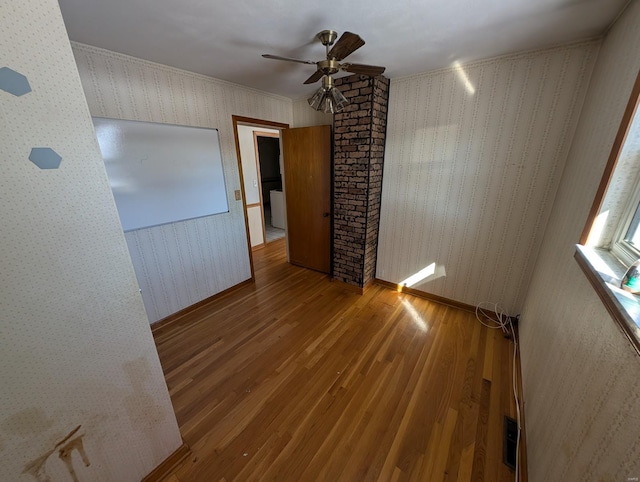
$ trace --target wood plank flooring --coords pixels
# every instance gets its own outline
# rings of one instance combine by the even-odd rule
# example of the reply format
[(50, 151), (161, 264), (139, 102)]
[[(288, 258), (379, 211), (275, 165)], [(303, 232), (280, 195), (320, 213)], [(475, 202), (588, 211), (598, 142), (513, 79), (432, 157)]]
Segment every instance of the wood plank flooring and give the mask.
[(487, 330), (469, 313), (375, 285), (361, 296), (329, 281), (328, 276), (286, 264), (283, 239), (253, 253), (256, 282), (202, 307), (156, 332), (156, 343), (183, 438), (194, 454), (167, 478), (170, 482), (251, 480), (278, 481), (513, 481), (515, 474), (502, 463), (503, 415), (516, 416), (511, 389), (512, 344), (497, 330)]

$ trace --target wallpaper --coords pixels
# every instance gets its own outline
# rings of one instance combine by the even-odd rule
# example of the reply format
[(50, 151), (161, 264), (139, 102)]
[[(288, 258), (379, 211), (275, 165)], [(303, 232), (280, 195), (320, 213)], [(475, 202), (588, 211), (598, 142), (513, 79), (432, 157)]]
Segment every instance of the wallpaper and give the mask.
[(240, 184), (231, 116), (236, 115), (292, 124), (292, 103), (289, 99), (243, 87), (237, 85), (89, 46), (73, 43), (73, 49), (91, 114), (96, 116), (215, 128), (219, 130), (227, 193), (230, 212), (126, 233), (126, 237), (149, 319), (152, 323), (210, 296), (242, 282), (251, 276), (242, 202), (234, 199), (234, 190), (240, 189)]
[(640, 360), (630, 343), (617, 327), (573, 258), (574, 246), (581, 234), (640, 65), (640, 2), (631, 2), (628, 8), (603, 41), (578, 126), (562, 178), (523, 312), (520, 331), (530, 481), (635, 481), (640, 475)]
[(398, 283), (413, 277), (407, 286), (472, 305), (483, 301), (500, 302), (512, 315), (520, 312), (573, 133), (596, 54), (596, 45), (591, 42), (497, 58), (391, 81), (376, 278)]
[[(302, 99), (295, 100), (292, 102), (293, 114), (293, 122), (291, 127), (304, 127), (320, 125), (331, 125), (333, 122), (333, 115), (316, 111), (309, 106), (306, 98)], [(309, 96), (314, 93), (312, 89)]]
[[(5, 0), (0, 6), (0, 67), (8, 66), (27, 78), (32, 91), (17, 97), (0, 89), (0, 478), (4, 481), (104, 481), (137, 482), (173, 452), (182, 443), (117, 213), (59, 7), (55, 0)], [(59, 456), (62, 449), (71, 453), (68, 464)], [(56, 152), (55, 160), (43, 154)]]

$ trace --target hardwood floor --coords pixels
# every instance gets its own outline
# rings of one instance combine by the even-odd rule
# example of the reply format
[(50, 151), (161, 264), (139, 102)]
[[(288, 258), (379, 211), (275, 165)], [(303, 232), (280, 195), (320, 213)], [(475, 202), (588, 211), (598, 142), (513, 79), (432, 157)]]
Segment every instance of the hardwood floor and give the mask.
[(253, 253), (256, 282), (202, 307), (156, 332), (156, 343), (183, 438), (194, 454), (166, 480), (174, 482), (252, 480), (302, 481), (418, 480), (427, 481), (514, 481), (514, 473), (502, 463), (503, 415), (516, 416), (511, 387), (512, 344), (496, 330), (487, 330), (469, 313), (375, 285), (362, 296), (333, 284), (326, 275), (286, 264), (283, 239)]

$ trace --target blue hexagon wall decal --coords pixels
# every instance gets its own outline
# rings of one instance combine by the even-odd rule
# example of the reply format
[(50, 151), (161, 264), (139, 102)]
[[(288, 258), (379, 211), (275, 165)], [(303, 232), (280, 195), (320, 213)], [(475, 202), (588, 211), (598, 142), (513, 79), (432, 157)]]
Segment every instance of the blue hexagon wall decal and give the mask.
[(17, 96), (21, 96), (32, 91), (26, 76), (7, 67), (2, 67), (0, 70), (0, 89)]
[(52, 149), (48, 147), (42, 148), (32, 148), (29, 159), (41, 169), (57, 169), (60, 165), (62, 159), (60, 155), (58, 154)]

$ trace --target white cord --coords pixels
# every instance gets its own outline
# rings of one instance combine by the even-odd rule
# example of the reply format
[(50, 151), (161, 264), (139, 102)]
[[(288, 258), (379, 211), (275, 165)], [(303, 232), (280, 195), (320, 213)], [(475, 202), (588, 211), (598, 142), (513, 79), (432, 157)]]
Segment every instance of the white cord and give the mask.
[(513, 391), (515, 401), (517, 418), (516, 458), (515, 471), (515, 482), (518, 482), (519, 478), (519, 448), (521, 432), (521, 420), (520, 405), (517, 390), (517, 373), (516, 369), (517, 343), (514, 329), (511, 320), (509, 320), (509, 325), (511, 330), (513, 343), (514, 343), (514, 350), (512, 371)]
[[(518, 346), (513, 325), (510, 318), (502, 307), (497, 303), (482, 302), (476, 306), (475, 312), (477, 320), (484, 326), (491, 329), (501, 329), (504, 334), (512, 338), (514, 345), (514, 349), (512, 365), (512, 376), (513, 392), (516, 408), (517, 433), (516, 448), (515, 482), (519, 481), (519, 450), (521, 431), (521, 414), (517, 388), (517, 373), (516, 369), (517, 351)], [(489, 314), (483, 306), (492, 306), (492, 312), (494, 316), (489, 316)], [(492, 323), (493, 324), (486, 323), (480, 316), (480, 314)]]
[[(510, 319), (503, 308), (497, 303), (482, 302), (476, 306), (475, 314), (479, 322), (484, 326), (491, 329), (501, 329), (505, 335), (511, 335), (507, 329), (510, 323)], [(489, 316), (489, 313), (483, 305), (493, 306), (491, 311), (496, 318)], [(481, 319), (480, 314), (484, 316), (489, 321), (494, 324), (487, 324)]]

